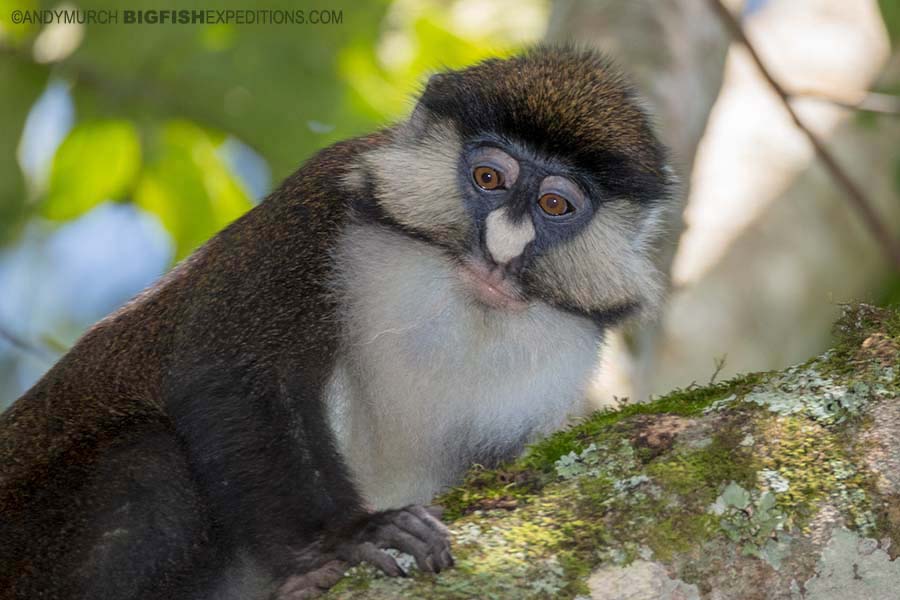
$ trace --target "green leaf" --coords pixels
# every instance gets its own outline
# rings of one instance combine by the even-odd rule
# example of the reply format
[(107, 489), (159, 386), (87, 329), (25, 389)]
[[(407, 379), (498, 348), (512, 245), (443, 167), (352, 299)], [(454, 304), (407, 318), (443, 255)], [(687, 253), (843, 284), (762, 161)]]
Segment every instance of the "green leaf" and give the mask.
[(130, 189), (133, 184), (141, 163), (140, 141), (136, 128), (129, 120), (105, 120), (83, 123), (75, 127), (59, 147), (53, 161), (48, 194), (40, 209), (46, 217), (59, 220), (70, 219), (81, 215), (106, 200), (122, 198)]
[(139, 206), (157, 215), (175, 240), (177, 258), (183, 258), (217, 231), (251, 208), (252, 204), (246, 192), (232, 175), (217, 153), (220, 137), (186, 121), (170, 121), (161, 128), (149, 164), (142, 174), (135, 190), (134, 199)]

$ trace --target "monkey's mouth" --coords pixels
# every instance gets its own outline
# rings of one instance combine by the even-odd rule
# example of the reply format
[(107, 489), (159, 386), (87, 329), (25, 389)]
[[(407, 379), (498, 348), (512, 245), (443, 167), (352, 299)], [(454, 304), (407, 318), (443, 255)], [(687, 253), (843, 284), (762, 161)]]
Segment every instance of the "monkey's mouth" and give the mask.
[(461, 263), (458, 269), (459, 276), (468, 291), (481, 303), (491, 308), (518, 311), (524, 310), (528, 305), (518, 288), (505, 274), (501, 266), (492, 269), (482, 261), (475, 259), (468, 259)]

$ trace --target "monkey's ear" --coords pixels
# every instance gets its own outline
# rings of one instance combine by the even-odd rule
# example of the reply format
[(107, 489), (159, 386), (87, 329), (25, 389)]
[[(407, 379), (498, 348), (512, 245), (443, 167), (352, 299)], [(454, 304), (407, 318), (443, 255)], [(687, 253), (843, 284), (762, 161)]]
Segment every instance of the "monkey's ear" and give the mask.
[(446, 83), (449, 79), (450, 73), (435, 73), (430, 76), (424, 90), (417, 103), (409, 119), (409, 124), (414, 132), (418, 135), (423, 134), (433, 120), (431, 111), (426, 107), (425, 98), (431, 98), (440, 97), (441, 92), (439, 91)]
[(451, 75), (450, 73), (442, 72), (435, 73), (430, 76), (426, 85), (425, 94), (426, 95), (430, 93), (437, 93), (437, 90), (450, 79)]
[(411, 115), (410, 116), (408, 122), (411, 129), (417, 135), (424, 133), (427, 128), (430, 121), (430, 112), (420, 99), (416, 104)]

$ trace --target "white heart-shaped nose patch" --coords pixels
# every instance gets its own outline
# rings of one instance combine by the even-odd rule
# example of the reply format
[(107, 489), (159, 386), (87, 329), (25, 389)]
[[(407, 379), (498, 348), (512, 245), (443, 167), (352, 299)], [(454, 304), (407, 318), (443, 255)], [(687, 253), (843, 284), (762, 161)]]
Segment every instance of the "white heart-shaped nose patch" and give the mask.
[(486, 220), (486, 245), (494, 261), (499, 264), (506, 264), (521, 254), (527, 244), (535, 238), (535, 230), (530, 216), (526, 216), (518, 223), (514, 223), (509, 219), (506, 206), (491, 211)]

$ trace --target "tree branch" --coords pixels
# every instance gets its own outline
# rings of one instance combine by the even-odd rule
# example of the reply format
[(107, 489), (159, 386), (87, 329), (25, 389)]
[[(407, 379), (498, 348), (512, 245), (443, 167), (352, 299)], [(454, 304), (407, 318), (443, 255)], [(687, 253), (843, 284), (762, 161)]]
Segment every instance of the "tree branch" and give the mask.
[(9, 330), (4, 326), (0, 324), (0, 338), (8, 342), (11, 346), (24, 353), (37, 358), (47, 363), (52, 363), (54, 359), (48, 352), (24, 340)]
[(826, 93), (814, 90), (795, 90), (789, 94), (789, 97), (799, 99), (807, 98), (829, 103), (839, 107), (851, 110), (869, 112), (894, 116), (900, 116), (900, 97), (888, 94), (871, 92), (864, 93), (856, 100), (850, 100), (838, 98)]
[(744, 46), (766, 81), (779, 97), (794, 123), (806, 136), (814, 148), (817, 155), (833, 178), (844, 191), (851, 207), (855, 210), (880, 246), (886, 258), (896, 271), (900, 271), (900, 242), (887, 228), (865, 193), (850, 177), (828, 149), (822, 140), (804, 124), (791, 104), (791, 95), (785, 89), (770, 73), (761, 59), (756, 49), (746, 36), (741, 25), (728, 8), (724, 6), (720, 0), (708, 0), (710, 6), (718, 15), (734, 39)]

